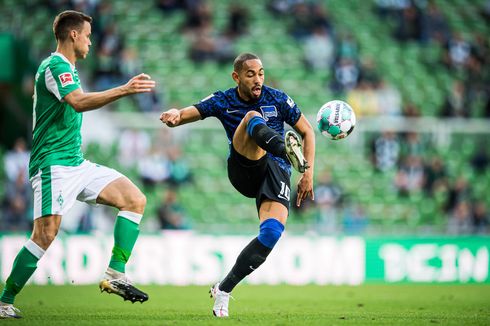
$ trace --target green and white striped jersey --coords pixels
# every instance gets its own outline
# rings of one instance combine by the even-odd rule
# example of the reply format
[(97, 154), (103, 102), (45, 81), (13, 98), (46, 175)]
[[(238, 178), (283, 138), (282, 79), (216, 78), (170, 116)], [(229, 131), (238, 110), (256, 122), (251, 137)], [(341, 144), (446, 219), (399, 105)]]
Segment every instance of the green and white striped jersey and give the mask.
[(77, 69), (61, 53), (52, 53), (50, 57), (46, 58), (39, 66), (35, 79), (33, 111), (33, 140), (29, 168), (30, 177), (36, 174), (39, 170), (52, 165), (77, 166), (83, 162), (83, 155), (81, 151), (82, 140), (81, 136), (82, 114), (75, 111), (69, 104), (64, 101), (64, 97), (71, 92), (81, 87)]

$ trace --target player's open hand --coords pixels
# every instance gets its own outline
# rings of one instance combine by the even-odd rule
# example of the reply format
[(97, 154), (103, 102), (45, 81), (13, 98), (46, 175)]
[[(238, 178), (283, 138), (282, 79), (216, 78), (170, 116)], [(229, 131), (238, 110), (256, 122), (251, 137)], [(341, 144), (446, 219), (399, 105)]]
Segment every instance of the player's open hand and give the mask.
[(139, 93), (151, 92), (154, 88), (156, 83), (155, 83), (154, 79), (153, 81), (149, 75), (142, 73), (130, 79), (124, 86), (128, 94)]
[(160, 115), (160, 120), (165, 124), (170, 127), (174, 127), (179, 125), (181, 121), (181, 116), (180, 111), (174, 108), (164, 112)]
[(308, 169), (301, 177), (298, 183), (297, 192), (297, 200), (296, 204), (298, 208), (300, 206), (302, 201), (305, 200), (309, 195), (312, 200), (314, 200), (313, 182), (313, 178), (311, 173), (308, 173)]

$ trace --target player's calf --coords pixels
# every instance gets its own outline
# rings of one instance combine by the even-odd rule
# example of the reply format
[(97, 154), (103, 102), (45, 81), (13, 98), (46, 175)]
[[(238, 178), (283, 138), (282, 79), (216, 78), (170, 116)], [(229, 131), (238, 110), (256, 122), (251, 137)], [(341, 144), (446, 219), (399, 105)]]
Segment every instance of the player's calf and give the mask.
[(280, 157), (287, 161), (288, 159), (286, 152), (285, 143), (283, 137), (277, 132), (268, 126), (267, 125), (263, 117), (259, 115), (255, 115), (248, 121), (247, 128), (247, 132), (250, 136), (256, 143), (261, 148), (277, 157)]
[(238, 257), (236, 262), (232, 269), (222, 282), (214, 285), (210, 290), (211, 296), (215, 299), (215, 303), (213, 307), (213, 314), (218, 317), (228, 317), (228, 303), (231, 292), (238, 283), (264, 263), (266, 259), (281, 236), (284, 229), (284, 225), (276, 219), (271, 218), (261, 222), (259, 235), (248, 244), (242, 251)]
[(282, 234), (284, 227), (278, 220), (271, 218), (261, 223), (259, 235), (246, 246), (239, 255), (235, 264), (230, 272), (220, 284), (218, 289), (230, 293), (239, 282), (263, 264)]

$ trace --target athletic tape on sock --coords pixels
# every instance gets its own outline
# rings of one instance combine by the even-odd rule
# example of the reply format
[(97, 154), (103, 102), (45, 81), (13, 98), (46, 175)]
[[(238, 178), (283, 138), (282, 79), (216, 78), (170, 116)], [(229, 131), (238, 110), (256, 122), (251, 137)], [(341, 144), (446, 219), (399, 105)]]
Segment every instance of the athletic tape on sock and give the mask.
[(261, 223), (260, 228), (260, 232), (257, 238), (263, 245), (267, 247), (272, 249), (275, 245), (281, 236), (281, 235), (284, 230), (284, 225), (274, 218), (270, 218)]
[(24, 247), (38, 259), (39, 259), (44, 255), (45, 251), (34, 242), (30, 239), (25, 243)]
[(252, 138), (253, 131), (256, 126), (260, 124), (266, 124), (265, 120), (260, 116), (253, 116), (249, 121), (247, 125), (247, 132)]
[(141, 221), (142, 217), (142, 214), (140, 214), (128, 211), (120, 211), (118, 214), (119, 217), (122, 217), (126, 219), (139, 225)]

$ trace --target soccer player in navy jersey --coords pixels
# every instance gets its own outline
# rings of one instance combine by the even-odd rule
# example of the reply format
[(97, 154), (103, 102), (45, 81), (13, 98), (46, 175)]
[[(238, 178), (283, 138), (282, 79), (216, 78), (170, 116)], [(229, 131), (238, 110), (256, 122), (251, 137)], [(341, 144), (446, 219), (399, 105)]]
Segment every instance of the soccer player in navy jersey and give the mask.
[[(238, 86), (224, 91), (218, 91), (194, 105), (180, 109), (171, 109), (162, 113), (159, 119), (168, 126), (173, 127), (213, 116), (219, 119), (225, 129), (230, 145), (230, 154), (228, 158), (228, 176), (232, 185), (244, 196), (256, 199), (260, 226), (259, 235), (248, 244), (239, 255), (233, 268), (225, 278), (211, 288), (210, 293), (214, 299), (213, 314), (218, 317), (227, 317), (230, 293), (238, 283), (262, 264), (280, 238), (287, 220), (290, 200), (290, 185), (291, 165), (302, 174), (298, 184), (297, 206), (309, 196), (314, 200), (313, 185), (313, 170), (315, 151), (314, 131), (308, 121), (291, 98), (283, 92), (264, 85), (264, 69), (258, 56), (250, 53), (242, 53), (235, 59), (232, 77)], [(291, 129), (284, 134), (284, 122), (290, 125), (301, 135), (302, 139)]]

